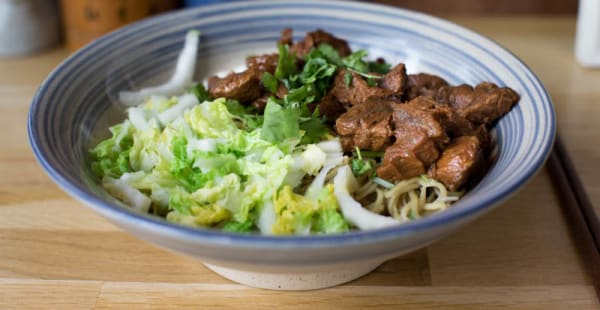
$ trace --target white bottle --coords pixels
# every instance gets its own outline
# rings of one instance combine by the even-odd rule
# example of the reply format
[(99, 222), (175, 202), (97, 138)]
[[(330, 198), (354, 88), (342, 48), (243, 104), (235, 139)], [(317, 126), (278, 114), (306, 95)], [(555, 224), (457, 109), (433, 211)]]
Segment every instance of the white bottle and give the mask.
[(575, 54), (577, 59), (582, 65), (590, 67), (600, 67), (600, 0), (580, 0), (577, 23), (577, 29), (575, 43)]

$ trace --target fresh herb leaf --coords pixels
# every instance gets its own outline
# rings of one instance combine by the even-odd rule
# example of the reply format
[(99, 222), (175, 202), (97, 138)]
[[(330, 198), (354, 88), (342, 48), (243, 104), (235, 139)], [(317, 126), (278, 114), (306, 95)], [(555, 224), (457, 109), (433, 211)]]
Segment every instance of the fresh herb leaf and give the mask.
[(363, 160), (362, 155), (360, 150), (357, 146), (355, 149), (355, 154), (356, 158), (351, 159), (351, 169), (354, 175), (356, 176), (360, 176), (374, 168), (369, 160)]
[(269, 98), (264, 113), (264, 122), (263, 122), (261, 135), (264, 140), (278, 143), (283, 141), (288, 138), (300, 138), (299, 117), (299, 112), (297, 108), (289, 107), (285, 109), (272, 98)]
[(362, 59), (368, 55), (368, 53), (366, 50), (359, 50), (346, 57), (342, 58), (342, 63), (345, 67), (354, 71), (358, 73), (369, 73), (369, 67), (366, 61)]
[(311, 49), (311, 51), (305, 56), (305, 60), (309, 60), (315, 58), (323, 58), (327, 60), (327, 62), (332, 64), (338, 67), (342, 66), (341, 58), (338, 52), (330, 45), (326, 43), (321, 43), (315, 48)]
[(353, 72), (367, 79), (372, 79), (376, 80), (384, 78), (381, 76), (367, 73), (363, 73), (356, 71), (352, 69), (348, 69), (348, 70)]
[(237, 100), (227, 99), (225, 102), (228, 112), (233, 115), (234, 119), (242, 123), (241, 128), (247, 131), (251, 131), (262, 126), (263, 120), (263, 115), (257, 114), (253, 107), (249, 106), (247, 107), (240, 104)]
[(286, 102), (297, 102), (302, 104), (306, 104), (314, 102), (320, 99), (331, 85), (332, 78), (336, 71), (336, 67), (333, 65), (328, 63), (326, 59), (322, 58), (310, 58), (303, 67), (303, 70), (300, 74), (289, 76), (288, 83), (290, 91), (285, 99)]
[(192, 94), (196, 96), (199, 102), (201, 103), (205, 101), (211, 101), (212, 99), (208, 91), (204, 86), (202, 83), (198, 83), (194, 85), (193, 85), (191, 90)]
[(311, 85), (304, 85), (300, 87), (290, 90), (284, 99), (286, 106), (301, 103), (308, 103), (312, 102), (315, 98), (314, 89)]
[(278, 44), (279, 55), (278, 62), (275, 72), (274, 77), (277, 79), (283, 79), (292, 74), (295, 74), (298, 70), (296, 63), (296, 58), (294, 54), (289, 54), (289, 46), (284, 44)]
[(304, 131), (304, 134), (301, 140), (300, 144), (308, 144), (320, 142), (323, 136), (328, 133), (328, 128), (325, 123), (324, 119), (320, 119), (315, 117), (313, 117), (305, 121), (300, 123), (300, 129)]
[(346, 71), (344, 75), (344, 82), (346, 86), (350, 86), (350, 85), (352, 81), (353, 76), (351, 71)]
[(264, 72), (261, 78), (262, 83), (266, 89), (270, 91), (272, 93), (276, 93), (277, 91), (278, 85), (278, 81), (272, 74), (268, 72)]
[(367, 78), (367, 85), (368, 87), (372, 87), (377, 85), (376, 79), (372, 77), (368, 77), (370, 78)]
[(373, 72), (381, 74), (385, 74), (389, 72), (391, 69), (391, 65), (387, 63), (384, 62), (380, 63), (376, 61), (370, 61), (372, 62), (368, 62), (369, 72)]
[(237, 116), (243, 116), (241, 115), (248, 113), (247, 109), (236, 100), (230, 99), (225, 100), (225, 105), (229, 113), (234, 115)]

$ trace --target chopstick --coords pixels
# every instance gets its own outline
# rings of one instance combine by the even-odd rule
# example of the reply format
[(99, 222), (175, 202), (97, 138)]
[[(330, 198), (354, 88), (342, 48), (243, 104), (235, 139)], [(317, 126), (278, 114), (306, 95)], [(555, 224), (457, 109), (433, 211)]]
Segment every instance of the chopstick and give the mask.
[(548, 160), (548, 166), (557, 195), (561, 201), (562, 208), (568, 223), (570, 225), (572, 236), (588, 270), (598, 298), (600, 299), (600, 222), (588, 197), (562, 141), (557, 134), (553, 151)]

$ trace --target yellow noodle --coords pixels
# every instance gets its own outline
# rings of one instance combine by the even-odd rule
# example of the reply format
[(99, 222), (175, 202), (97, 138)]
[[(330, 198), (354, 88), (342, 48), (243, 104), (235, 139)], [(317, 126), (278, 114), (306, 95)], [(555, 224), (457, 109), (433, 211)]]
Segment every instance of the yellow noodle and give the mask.
[(380, 214), (388, 214), (401, 222), (408, 221), (447, 209), (452, 203), (460, 198), (463, 192), (449, 192), (443, 184), (426, 176), (421, 176), (399, 182), (389, 189), (377, 184), (368, 178), (358, 178), (359, 187), (354, 193), (354, 197), (358, 200), (363, 201), (368, 197), (374, 197), (373, 203), (365, 204), (365, 208)]

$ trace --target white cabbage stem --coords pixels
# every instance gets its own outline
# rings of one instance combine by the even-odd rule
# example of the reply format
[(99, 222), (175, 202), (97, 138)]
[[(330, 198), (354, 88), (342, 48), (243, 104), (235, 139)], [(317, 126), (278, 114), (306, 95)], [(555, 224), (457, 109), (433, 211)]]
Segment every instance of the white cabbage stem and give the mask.
[(334, 178), (334, 193), (337, 199), (343, 214), (347, 221), (356, 226), (362, 230), (368, 230), (381, 228), (399, 224), (399, 222), (392, 218), (374, 213), (366, 209), (351, 196), (350, 192), (354, 191), (357, 185), (355, 179), (349, 166), (345, 165), (338, 169), (337, 175)]
[(196, 61), (200, 32), (193, 30), (187, 33), (185, 40), (184, 46), (178, 57), (176, 68), (170, 80), (166, 83), (161, 85), (145, 88), (138, 91), (123, 91), (119, 93), (119, 98), (120, 102), (126, 105), (131, 106), (141, 103), (147, 98), (153, 95), (171, 96), (183, 93), (186, 87), (192, 83)]
[(118, 179), (114, 179), (106, 176), (103, 180), (102, 184), (106, 191), (117, 198), (133, 208), (136, 211), (145, 213), (149, 210), (152, 200), (138, 190), (130, 185), (124, 180)]

